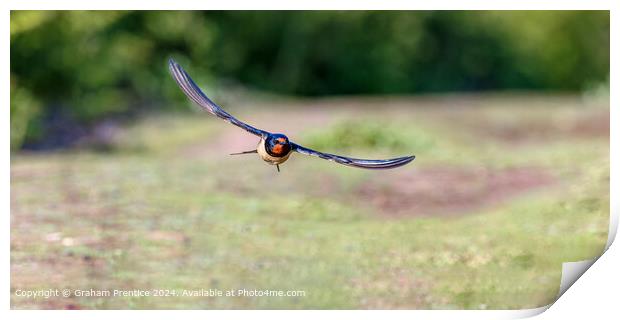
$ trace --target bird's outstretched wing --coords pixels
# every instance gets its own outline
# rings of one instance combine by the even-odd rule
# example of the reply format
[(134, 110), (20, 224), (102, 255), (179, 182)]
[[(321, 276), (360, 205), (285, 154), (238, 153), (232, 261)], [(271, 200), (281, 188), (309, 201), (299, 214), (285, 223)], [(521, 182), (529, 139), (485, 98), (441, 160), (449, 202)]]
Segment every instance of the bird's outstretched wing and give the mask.
[(358, 159), (335, 155), (327, 153), (324, 153), (309, 149), (291, 142), (292, 150), (302, 154), (319, 157), (327, 160), (336, 162), (344, 165), (368, 169), (390, 169), (405, 165), (415, 159), (415, 156), (408, 156), (391, 159), (379, 160)]
[(225, 111), (206, 96), (182, 67), (171, 58), (169, 61), (169, 69), (173, 77), (182, 90), (192, 101), (212, 114), (257, 136), (264, 137), (270, 134), (266, 131), (258, 129), (237, 119)]

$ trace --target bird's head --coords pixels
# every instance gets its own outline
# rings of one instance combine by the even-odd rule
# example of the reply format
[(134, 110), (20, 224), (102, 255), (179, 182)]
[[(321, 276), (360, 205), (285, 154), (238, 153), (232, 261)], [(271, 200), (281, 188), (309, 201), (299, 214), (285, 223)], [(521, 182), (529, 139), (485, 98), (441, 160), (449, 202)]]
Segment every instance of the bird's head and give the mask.
[(265, 148), (268, 154), (275, 157), (282, 157), (287, 155), (291, 150), (291, 145), (288, 139), (285, 135), (281, 134), (270, 134), (265, 140)]

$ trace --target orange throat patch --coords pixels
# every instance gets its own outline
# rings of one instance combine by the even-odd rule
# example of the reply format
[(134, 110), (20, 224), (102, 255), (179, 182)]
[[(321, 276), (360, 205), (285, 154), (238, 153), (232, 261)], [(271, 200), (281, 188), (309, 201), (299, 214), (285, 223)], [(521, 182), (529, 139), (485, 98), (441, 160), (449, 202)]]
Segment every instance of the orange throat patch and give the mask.
[(274, 146), (273, 147), (271, 151), (274, 154), (278, 156), (283, 156), (283, 146), (279, 144), (278, 144)]

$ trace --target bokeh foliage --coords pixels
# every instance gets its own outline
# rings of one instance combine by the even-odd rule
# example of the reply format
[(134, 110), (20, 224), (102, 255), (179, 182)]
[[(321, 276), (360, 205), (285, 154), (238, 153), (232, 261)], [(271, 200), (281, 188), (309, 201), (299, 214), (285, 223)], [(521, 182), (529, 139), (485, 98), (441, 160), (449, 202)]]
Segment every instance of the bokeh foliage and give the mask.
[(111, 116), (133, 114), (145, 109), (171, 109), (180, 104), (169, 103), (171, 98), (180, 99), (180, 93), (167, 74), (166, 61), (171, 55), (191, 69), (191, 73), (202, 83), (236, 82), (250, 88), (284, 94), (310, 96), (350, 94), (384, 94), (507, 89), (580, 90), (609, 78), (609, 13), (605, 11), (493, 12), (338, 12), (334, 11), (264, 12), (201, 12), (11, 11), (11, 136), (13, 149), (48, 135), (47, 125), (60, 117), (85, 126)]

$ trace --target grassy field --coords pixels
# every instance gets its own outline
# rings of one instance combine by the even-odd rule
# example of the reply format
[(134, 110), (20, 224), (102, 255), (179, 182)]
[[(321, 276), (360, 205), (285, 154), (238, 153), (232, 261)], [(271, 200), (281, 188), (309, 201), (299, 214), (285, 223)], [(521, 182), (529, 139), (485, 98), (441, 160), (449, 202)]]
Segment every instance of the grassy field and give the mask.
[[(257, 139), (205, 113), (151, 116), (117, 130), (107, 151), (89, 150), (46, 153), (13, 153), (11, 160), (11, 307), (17, 309), (148, 309), (152, 308), (193, 309), (387, 309), (481, 309), (530, 308), (550, 304), (559, 290), (562, 262), (589, 259), (601, 253), (607, 238), (609, 210), (609, 102), (573, 96), (475, 95), (380, 99), (336, 99), (267, 103), (228, 108), (236, 116), (267, 130), (287, 133), (292, 140), (307, 146), (358, 157), (387, 157), (416, 154), (414, 163), (392, 171), (365, 171), (295, 154), (278, 171), (253, 155), (228, 157), (228, 153), (254, 148)], [(305, 297), (59, 297), (33, 299), (16, 296), (15, 290), (52, 289), (222, 289), (304, 290)]]

